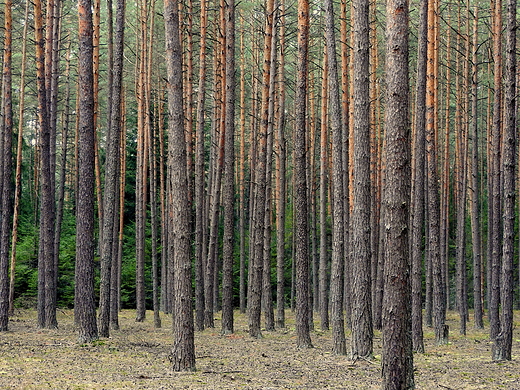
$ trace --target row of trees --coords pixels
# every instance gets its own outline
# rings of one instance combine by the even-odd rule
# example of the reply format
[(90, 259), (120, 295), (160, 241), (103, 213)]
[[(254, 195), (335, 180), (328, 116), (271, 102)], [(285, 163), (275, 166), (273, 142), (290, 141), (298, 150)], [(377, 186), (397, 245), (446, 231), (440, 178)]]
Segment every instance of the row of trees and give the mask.
[[(469, 1), (453, 4), (434, 0), (411, 2), (394, 0), (383, 3), (363, 1), (315, 4), (299, 0), (298, 5), (269, 0), (265, 4), (166, 0), (162, 6), (154, 1), (108, 1), (106, 9), (97, 1), (81, 0), (77, 9), (59, 0), (36, 1), (32, 13), (29, 3), (5, 1), (1, 156), (0, 233), (0, 329), (6, 331), (15, 296), (31, 295), (30, 284), (21, 287), (25, 276), (37, 277), (38, 326), (56, 328), (56, 306), (68, 282), (59, 275), (75, 274), (74, 308), (81, 342), (107, 336), (118, 327), (118, 312), (125, 300), (125, 289), (131, 289), (138, 322), (144, 320), (147, 306), (154, 309), (154, 324), (160, 327), (160, 311), (174, 314), (173, 367), (178, 370), (195, 368), (193, 332), (214, 326), (214, 312), (222, 308), (222, 333), (233, 333), (233, 309), (248, 310), (250, 336), (260, 338), (262, 313), (266, 331), (285, 326), (285, 306), (297, 309), (297, 346), (312, 347), (313, 313), (318, 313), (321, 329), (332, 327), (334, 353), (346, 354), (345, 325), (352, 330), (351, 356), (368, 359), (373, 353), (373, 329), (383, 329), (385, 388), (413, 388), (412, 351), (423, 352), (423, 321), (434, 327), (437, 344), (447, 343), (446, 310), (452, 306), (460, 312), (460, 332), (465, 334), (471, 305), (474, 310), (474, 327), (483, 327), (484, 309), (487, 305), (494, 360), (511, 359), (516, 248), (516, 79), (516, 1)], [(28, 50), (29, 32), (34, 33), (35, 51)]]

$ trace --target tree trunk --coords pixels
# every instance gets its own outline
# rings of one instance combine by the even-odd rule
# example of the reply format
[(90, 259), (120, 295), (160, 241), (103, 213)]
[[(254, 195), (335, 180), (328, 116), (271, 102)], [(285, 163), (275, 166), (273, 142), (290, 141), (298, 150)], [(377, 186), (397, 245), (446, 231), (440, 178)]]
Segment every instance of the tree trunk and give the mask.
[[(187, 162), (185, 142), (170, 142), (168, 148), (168, 163), (169, 199), (172, 213), (170, 235), (170, 241), (175, 247), (174, 252), (168, 255), (173, 256), (174, 276), (174, 307), (173, 332), (174, 342), (170, 357), (174, 371), (193, 371), (195, 366), (194, 327), (192, 304), (190, 227), (188, 193)], [(182, 58), (179, 29), (178, 4), (176, 0), (164, 0), (164, 7), (168, 84), (169, 140), (184, 140), (184, 120), (182, 100)]]
[(336, 50), (334, 22), (335, 18), (332, 0), (325, 0), (325, 34), (328, 59), (328, 79), (331, 133), (332, 137), (332, 205), (332, 254), (330, 288), (331, 292), (331, 319), (333, 343), (333, 352), (338, 355), (346, 355), (346, 345), (343, 314), (343, 284), (345, 250), (344, 239), (344, 212), (343, 205), (344, 199), (343, 176), (343, 125), (339, 90), (338, 69)]
[(276, 234), (277, 250), (277, 301), (276, 324), (277, 328), (285, 328), (285, 322), (285, 234), (287, 182), (286, 172), (287, 162), (287, 145), (285, 137), (285, 130), (286, 120), (285, 111), (286, 107), (285, 102), (285, 19), (284, 15), (285, 7), (282, 1), (280, 12), (280, 50), (279, 69), (278, 74), (279, 78), (278, 115), (276, 139), (277, 152), (276, 155), (276, 185), (277, 191), (276, 218), (277, 236)]
[(76, 245), (75, 303), (74, 312), (79, 330), (79, 343), (86, 343), (98, 339), (98, 331), (96, 321), (94, 285), (94, 186), (95, 182), (94, 171), (94, 114), (93, 72), (92, 9), (91, 0), (80, 0), (78, 4), (80, 49), (79, 54), (79, 90), (80, 94), (79, 117), (78, 164), (79, 168), (76, 227), (77, 232)]
[(428, 241), (429, 254), (431, 260), (433, 287), (433, 311), (436, 345), (448, 344), (445, 320), (446, 291), (444, 281), (444, 268), (442, 262), (440, 239), (440, 207), (438, 183), (437, 161), (436, 127), (435, 123), (437, 106), (435, 97), (436, 93), (435, 68), (435, 47), (434, 43), (435, 25), (435, 7), (429, 7), (428, 12), (428, 53), (426, 97), (426, 161), (427, 177), (429, 222), (428, 227)]
[(37, 77), (39, 122), (40, 128), (40, 156), (41, 160), (40, 167), (40, 220), (39, 224), (40, 232), (38, 260), (38, 326), (44, 328), (57, 328), (56, 318), (55, 291), (54, 245), (55, 203), (52, 177), (54, 173), (51, 169), (51, 135), (45, 79), (45, 59), (42, 8), (41, 1), (35, 1), (34, 7)]
[(501, 147), (502, 139), (501, 134), (503, 130), (502, 117), (503, 113), (502, 100), (502, 0), (492, 0), (493, 7), (492, 12), (494, 77), (494, 93), (493, 120), (491, 136), (488, 140), (490, 148), (490, 159), (488, 163), (491, 167), (489, 180), (491, 184), (488, 196), (489, 201), (488, 230), (488, 244), (491, 249), (490, 253), (491, 257), (488, 259), (491, 275), (490, 285), (488, 287), (490, 291), (489, 310), (488, 314), (490, 323), (490, 337), (493, 342), (501, 330), (499, 313), (501, 286), (501, 281), (502, 231), (501, 203), (502, 199), (501, 176)]
[(508, 0), (507, 7), (505, 76), (504, 107), (504, 138), (502, 146), (503, 167), (502, 171), (504, 179), (503, 192), (503, 238), (501, 284), (501, 319), (500, 323), (501, 329), (492, 346), (493, 360), (511, 360), (513, 329), (513, 298), (514, 284), (513, 280), (515, 241), (515, 207), (516, 195), (515, 191), (516, 169), (516, 155), (517, 151), (516, 142), (516, 76), (516, 34), (517, 24), (516, 20), (517, 0)]
[(422, 309), (422, 278), (423, 256), (422, 244), (423, 240), (425, 195), (424, 189), (425, 183), (425, 156), (426, 82), (427, 44), (427, 36), (428, 0), (421, 0), (417, 61), (417, 70), (415, 120), (414, 158), (415, 166), (413, 178), (411, 232), (411, 260), (412, 312), (412, 330), (413, 350), (420, 353), (424, 352)]
[(370, 200), (371, 187), (370, 182), (370, 128), (369, 124), (370, 112), (369, 89), (369, 2), (365, 0), (355, 0), (354, 5), (354, 120), (353, 126), (354, 132), (354, 173), (353, 206), (351, 223), (352, 235), (351, 239), (353, 264), (352, 273), (353, 277), (352, 290), (352, 352), (353, 358), (370, 358), (373, 352), (373, 340), (371, 298), (370, 285), (371, 281), (370, 274), (370, 241), (370, 209), (371, 205)]
[(295, 253), (296, 289), (296, 322), (297, 344), (298, 348), (311, 348), (312, 344), (310, 336), (309, 317), (311, 308), (309, 306), (309, 265), (308, 246), (309, 242), (308, 233), (308, 212), (306, 168), (307, 164), (305, 139), (306, 129), (306, 109), (309, 41), (309, 0), (298, 0), (298, 34), (297, 73), (295, 99), (295, 124), (294, 147), (294, 176), (295, 180), (294, 197), (295, 229)]
[(200, 27), (199, 81), (198, 88), (195, 155), (195, 187), (194, 191), (195, 203), (195, 307), (196, 317), (195, 322), (196, 330), (201, 331), (204, 329), (204, 270), (205, 261), (203, 255), (203, 244), (204, 240), (203, 233), (204, 229), (205, 203), (204, 196), (205, 190), (204, 185), (205, 181), (204, 166), (204, 111), (206, 87), (206, 43), (207, 19), (207, 5), (206, 0), (201, 0)]
[(12, 151), (13, 121), (12, 98), (12, 0), (5, 1), (4, 23), (5, 29), (2, 80), (3, 99), (2, 103), (3, 121), (0, 126), (1, 145), (2, 149), (0, 153), (1, 158), (2, 172), (1, 180), (2, 186), (1, 194), (0, 227), (0, 331), (8, 331), (9, 295), (9, 284), (8, 280), (9, 266), (9, 246), (11, 234), (12, 222), (12, 188), (11, 184), (12, 178)]
[(226, 3), (225, 27), (226, 43), (226, 61), (225, 65), (226, 83), (225, 111), (226, 143), (224, 167), (223, 197), (224, 215), (223, 254), (222, 285), (222, 334), (230, 334), (234, 332), (233, 319), (233, 275), (234, 253), (235, 217), (234, 209), (235, 203), (234, 199), (235, 161), (234, 141), (235, 133), (235, 36), (235, 4), (233, 0)]
[(478, 60), (477, 56), (478, 52), (478, 6), (475, 6), (474, 11), (473, 45), (472, 66), (472, 93), (471, 112), (470, 135), (471, 170), (470, 189), (471, 215), (472, 246), (473, 260), (473, 288), (475, 329), (483, 329), (483, 309), (481, 276), (482, 268), (481, 239), (480, 208), (480, 188), (479, 165), (478, 122)]
[(325, 331), (329, 329), (329, 320), (328, 267), (328, 253), (327, 236), (328, 232), (327, 221), (327, 188), (328, 150), (328, 133), (327, 96), (328, 91), (327, 88), (328, 77), (327, 66), (327, 48), (324, 46), (322, 85), (321, 101), (322, 99), (321, 110), (320, 150), (320, 199), (319, 212), (320, 234), (319, 265), (319, 309), (320, 313), (321, 329)]
[(26, 2), (23, 33), (22, 39), (21, 68), (19, 91), (18, 132), (16, 159), (15, 188), (13, 212), (13, 224), (11, 244), (10, 271), (9, 296), (9, 315), (14, 314), (14, 291), (16, 264), (16, 245), (18, 234), (18, 226), (20, 210), (21, 186), (22, 184), (21, 179), (22, 157), (23, 135), (24, 122), (23, 119), (25, 107), (25, 82), (27, 50), (27, 34), (29, 23), (29, 11), (30, 3)]
[(410, 147), (409, 110), (408, 40), (409, 18), (408, 2), (404, 0), (389, 0), (387, 4), (387, 37), (386, 64), (387, 104), (385, 112), (385, 138), (386, 152), (384, 201), (383, 206), (385, 229), (385, 258), (383, 312), (382, 320), (383, 328), (383, 343), (382, 362), (383, 390), (414, 389), (411, 317), (411, 298), (409, 240), (408, 235), (410, 195)]

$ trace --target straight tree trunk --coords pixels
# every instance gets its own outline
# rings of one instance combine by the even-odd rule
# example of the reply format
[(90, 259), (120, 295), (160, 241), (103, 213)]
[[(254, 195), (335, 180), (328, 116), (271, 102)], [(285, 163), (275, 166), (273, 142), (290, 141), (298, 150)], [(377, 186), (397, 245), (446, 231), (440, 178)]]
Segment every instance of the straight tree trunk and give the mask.
[(264, 41), (264, 52), (262, 82), (261, 115), (261, 125), (257, 137), (257, 160), (255, 166), (254, 180), (256, 184), (253, 189), (254, 199), (252, 226), (254, 240), (251, 241), (252, 249), (251, 251), (249, 271), (251, 274), (250, 282), (251, 286), (249, 291), (248, 300), (249, 333), (251, 337), (261, 337), (260, 325), (263, 270), (265, 216), (266, 194), (268, 124), (269, 96), (269, 83), (273, 37), (274, 31), (274, 0), (269, 0), (266, 5), (266, 13), (267, 17), (266, 21)]
[(246, 285), (245, 281), (246, 265), (246, 238), (245, 234), (246, 228), (246, 208), (245, 185), (245, 158), (246, 148), (245, 144), (246, 140), (245, 130), (246, 122), (245, 92), (245, 60), (244, 55), (245, 51), (244, 44), (244, 39), (245, 31), (243, 13), (240, 16), (240, 27), (241, 31), (240, 38), (240, 138), (239, 181), (239, 254), (240, 258), (239, 263), (239, 310), (243, 315), (246, 311)]
[(505, 74), (504, 109), (504, 137), (502, 148), (503, 166), (502, 170), (504, 179), (503, 192), (503, 239), (500, 302), (501, 309), (500, 330), (492, 346), (492, 360), (512, 360), (513, 318), (513, 303), (514, 285), (513, 281), (515, 242), (515, 208), (516, 194), (515, 190), (517, 141), (516, 116), (516, 84), (517, 80), (516, 69), (516, 60), (517, 0), (508, 0), (507, 9)]
[(262, 304), (264, 312), (266, 331), (273, 331), (275, 328), (274, 312), (272, 296), (271, 267), (272, 204), (273, 202), (272, 195), (272, 175), (274, 136), (275, 108), (275, 94), (277, 50), (277, 31), (276, 26), (278, 19), (278, 14), (275, 10), (271, 48), (269, 69), (268, 101), (267, 124), (267, 136), (265, 194), (265, 218), (263, 235), (264, 239), (264, 248), (262, 257), (263, 261), (262, 294)]
[(26, 72), (27, 44), (27, 35), (29, 23), (29, 11), (30, 3), (26, 2), (23, 33), (22, 39), (21, 66), (20, 74), (18, 116), (18, 131), (16, 159), (15, 187), (13, 213), (13, 224), (11, 244), (10, 270), (9, 297), (9, 315), (14, 314), (14, 292), (16, 263), (16, 245), (18, 234), (18, 224), (20, 211), (21, 183), (22, 154), (24, 121), (23, 118), (25, 107), (25, 76)]
[(412, 332), (413, 350), (420, 353), (424, 352), (422, 310), (422, 281), (423, 253), (422, 246), (425, 217), (425, 194), (424, 190), (425, 184), (425, 142), (426, 98), (426, 70), (427, 56), (428, 0), (421, 0), (417, 61), (417, 72), (415, 118), (414, 160), (415, 164), (412, 198), (411, 255), (412, 317)]
[(383, 206), (385, 229), (385, 258), (383, 312), (382, 318), (383, 330), (383, 340), (382, 363), (383, 389), (388, 390), (414, 389), (412, 340), (410, 265), (408, 229), (409, 222), (410, 188), (410, 146), (408, 49), (409, 13), (408, 0), (389, 0), (387, 4), (387, 27), (386, 74), (387, 94), (385, 116), (385, 139), (386, 153), (384, 202)]
[(492, 0), (493, 7), (492, 11), (494, 78), (494, 97), (492, 130), (490, 140), (490, 160), (491, 170), (489, 179), (491, 183), (491, 191), (488, 195), (489, 212), (488, 221), (488, 244), (491, 248), (490, 255), (492, 256), (488, 259), (491, 275), (491, 283), (488, 287), (490, 291), (489, 310), (488, 314), (490, 323), (490, 337), (493, 342), (500, 332), (501, 328), (499, 309), (501, 299), (500, 295), (501, 289), (502, 238), (502, 226), (501, 204), (502, 200), (501, 171), (501, 149), (503, 125), (502, 120), (503, 111), (502, 100), (503, 96), (502, 89), (502, 0)]
[(328, 68), (329, 106), (332, 142), (332, 229), (332, 253), (330, 286), (331, 296), (331, 319), (333, 343), (333, 352), (338, 355), (346, 355), (346, 344), (343, 312), (344, 260), (345, 256), (344, 233), (344, 210), (343, 205), (344, 199), (343, 176), (343, 126), (339, 88), (338, 66), (336, 52), (336, 43), (334, 24), (335, 18), (332, 0), (325, 0), (325, 34), (328, 59), (327, 64)]
[(179, 141), (169, 143), (168, 150), (168, 157), (169, 205), (172, 212), (170, 235), (170, 242), (174, 244), (175, 248), (174, 252), (168, 254), (173, 257), (172, 263), (174, 267), (174, 306), (173, 333), (174, 341), (171, 356), (172, 367), (174, 371), (194, 371), (195, 365), (194, 327), (192, 304), (190, 226), (188, 192), (187, 161), (184, 131), (184, 120), (182, 99), (183, 95), (182, 86), (182, 59), (181, 44), (179, 38), (179, 27), (178, 4), (177, 0), (164, 0), (164, 7), (168, 85), (169, 139)]
[(79, 90), (80, 94), (79, 117), (78, 164), (79, 168), (77, 202), (76, 227), (77, 232), (76, 245), (75, 301), (74, 313), (79, 332), (79, 343), (86, 343), (96, 340), (98, 336), (95, 307), (94, 280), (94, 189), (95, 182), (94, 171), (94, 105), (93, 74), (92, 5), (91, 0), (80, 0), (78, 4), (80, 45), (78, 70), (79, 74)]
[(437, 109), (435, 95), (436, 84), (435, 79), (435, 47), (434, 43), (435, 25), (435, 7), (429, 7), (428, 12), (428, 55), (427, 70), (426, 103), (426, 159), (428, 202), (429, 219), (428, 230), (428, 247), (432, 270), (433, 290), (433, 312), (436, 344), (439, 345), (447, 344), (448, 328), (445, 322), (446, 289), (444, 282), (444, 269), (442, 261), (440, 239), (440, 208), (437, 166), (438, 162), (437, 158), (436, 129), (435, 121), (436, 117), (435, 113)]
[(12, 0), (5, 1), (4, 24), (5, 28), (4, 43), (4, 49), (2, 78), (3, 102), (2, 100), (3, 121), (0, 126), (0, 131), (2, 151), (0, 152), (2, 169), (2, 185), (0, 219), (0, 312), (0, 331), (8, 331), (9, 295), (9, 284), (8, 280), (9, 266), (9, 246), (11, 234), (12, 222), (12, 188), (11, 184), (12, 178), (12, 146), (13, 124), (12, 95)]
[(234, 256), (235, 214), (234, 210), (235, 206), (235, 187), (234, 183), (235, 177), (235, 153), (234, 148), (235, 126), (235, 17), (235, 5), (234, 0), (226, 2), (225, 27), (226, 42), (225, 67), (226, 92), (225, 99), (225, 121), (226, 133), (224, 170), (223, 193), (224, 219), (223, 248), (222, 291), (222, 334), (230, 334), (234, 332), (233, 317), (233, 272)]
[(325, 45), (324, 49), (322, 83), (321, 125), (320, 136), (320, 199), (319, 212), (320, 234), (319, 265), (319, 304), (321, 325), (321, 329), (325, 331), (329, 329), (329, 310), (328, 277), (328, 260), (327, 229), (327, 193), (328, 147), (328, 126), (327, 103), (328, 64), (327, 57), (327, 49)]
[(195, 208), (195, 314), (195, 324), (196, 330), (201, 331), (204, 329), (204, 267), (205, 263), (203, 255), (204, 229), (205, 204), (204, 197), (205, 190), (204, 185), (204, 123), (205, 125), (204, 111), (206, 88), (206, 43), (207, 19), (207, 4), (206, 0), (201, 0), (200, 22), (199, 77), (197, 105), (195, 156), (195, 188), (194, 192)]
[(343, 150), (342, 154), (343, 184), (343, 192), (344, 198), (343, 205), (344, 257), (344, 289), (343, 304), (345, 312), (345, 318), (346, 326), (351, 328), (351, 274), (350, 251), (350, 204), (349, 181), (349, 151), (350, 145), (349, 141), (350, 117), (350, 111), (349, 52), (347, 28), (347, 5), (345, 0), (341, 0), (340, 28), (341, 34), (341, 77), (342, 93), (341, 97), (342, 115), (342, 136)]
[(114, 55), (114, 66), (112, 70), (112, 83), (110, 117), (110, 127), (107, 134), (107, 150), (105, 166), (105, 183), (103, 201), (103, 223), (101, 249), (101, 255), (99, 325), (99, 332), (101, 337), (109, 337), (110, 311), (110, 301), (116, 297), (111, 297), (111, 282), (113, 259), (113, 242), (117, 240), (116, 226), (119, 207), (119, 190), (118, 179), (120, 175), (121, 123), (121, 104), (124, 43), (125, 9), (125, 0), (117, 0), (116, 25)]
[(295, 180), (294, 197), (295, 229), (295, 257), (296, 289), (296, 320), (297, 348), (311, 348), (312, 344), (310, 336), (309, 316), (311, 308), (309, 306), (309, 264), (308, 247), (309, 243), (308, 232), (308, 215), (307, 182), (306, 178), (307, 164), (305, 138), (307, 125), (306, 116), (308, 62), (309, 40), (309, 0), (298, 0), (298, 34), (297, 73), (295, 99), (295, 125), (294, 148), (294, 176)]
[(285, 136), (286, 117), (285, 112), (286, 107), (285, 102), (285, 21), (284, 13), (285, 9), (283, 1), (280, 10), (280, 54), (278, 76), (279, 85), (278, 106), (276, 144), (277, 148), (276, 161), (276, 186), (277, 190), (276, 219), (277, 233), (276, 237), (277, 247), (277, 301), (276, 324), (277, 328), (285, 328), (285, 234), (287, 183), (286, 171), (287, 165), (287, 144)]
[(373, 337), (370, 282), (370, 259), (370, 234), (370, 195), (371, 191), (370, 178), (370, 139), (369, 62), (369, 2), (365, 0), (354, 0), (354, 7), (354, 118), (353, 128), (354, 132), (354, 174), (353, 205), (351, 223), (352, 235), (351, 239), (353, 264), (352, 273), (352, 355), (354, 359), (361, 358), (371, 358), (373, 351)]
[(480, 189), (479, 164), (479, 158), (478, 117), (478, 57), (478, 6), (475, 6), (474, 11), (473, 45), (472, 64), (472, 99), (471, 106), (470, 143), (471, 174), (470, 185), (471, 221), (473, 264), (473, 288), (475, 329), (483, 329), (483, 309), (481, 276), (482, 270), (481, 235), (480, 210)]
[(43, 32), (42, 1), (34, 1), (35, 40), (36, 46), (37, 83), (38, 91), (38, 114), (40, 129), (40, 216), (39, 226), (40, 230), (38, 261), (38, 326), (42, 328), (57, 328), (54, 281), (54, 245), (55, 203), (52, 177), (54, 173), (51, 169), (51, 134), (49, 118), (45, 77), (45, 42)]

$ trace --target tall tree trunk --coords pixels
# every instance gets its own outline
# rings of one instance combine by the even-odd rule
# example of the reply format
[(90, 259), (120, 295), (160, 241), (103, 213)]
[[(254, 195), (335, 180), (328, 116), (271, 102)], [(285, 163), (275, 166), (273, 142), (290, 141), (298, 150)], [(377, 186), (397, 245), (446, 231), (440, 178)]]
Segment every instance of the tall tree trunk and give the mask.
[(481, 280), (482, 268), (480, 209), (480, 186), (479, 167), (478, 116), (478, 56), (478, 6), (475, 5), (474, 10), (473, 46), (472, 63), (472, 94), (471, 111), (470, 134), (471, 172), (470, 187), (471, 217), (472, 245), (473, 261), (473, 292), (475, 329), (483, 329), (483, 313), (482, 286)]
[(257, 157), (254, 182), (256, 183), (253, 193), (254, 194), (253, 223), (252, 227), (254, 240), (250, 242), (252, 246), (249, 271), (251, 274), (251, 285), (248, 301), (249, 333), (251, 337), (261, 337), (260, 326), (263, 267), (265, 216), (266, 195), (267, 153), (269, 94), (269, 83), (274, 25), (274, 0), (268, 0), (266, 7), (266, 21), (264, 41), (264, 52), (262, 82), (261, 115), (261, 125), (257, 135), (258, 139), (257, 144)]
[(383, 312), (383, 343), (382, 362), (383, 390), (414, 389), (413, 356), (412, 350), (410, 265), (408, 229), (409, 221), (408, 211), (410, 203), (410, 146), (409, 108), (408, 40), (409, 18), (408, 0), (389, 0), (387, 4), (387, 35), (386, 65), (387, 103), (385, 119), (386, 128), (385, 135), (386, 154), (385, 177), (386, 184), (384, 194), (385, 253)]
[(311, 308), (309, 306), (309, 265), (308, 246), (309, 242), (308, 231), (309, 226), (308, 219), (307, 182), (306, 178), (307, 164), (305, 138), (307, 125), (306, 120), (306, 114), (309, 38), (309, 0), (298, 0), (298, 35), (297, 39), (298, 45), (295, 102), (294, 164), (294, 176), (295, 180), (294, 197), (295, 229), (295, 251), (296, 293), (296, 319), (297, 347), (302, 348), (311, 348), (312, 344), (310, 336), (309, 317)]
[(182, 78), (182, 56), (179, 32), (178, 4), (176, 0), (164, 0), (164, 7), (168, 83), (169, 139), (181, 142), (170, 142), (168, 146), (168, 172), (170, 208), (172, 212), (170, 235), (170, 241), (175, 247), (174, 252), (168, 255), (173, 256), (174, 276), (174, 306), (173, 333), (174, 341), (171, 353), (171, 360), (174, 371), (191, 371), (195, 369), (194, 324), (192, 306), (190, 228), (188, 192), (187, 163), (184, 129)]
[(333, 343), (333, 353), (340, 355), (346, 355), (346, 344), (343, 313), (343, 284), (345, 250), (344, 235), (344, 210), (343, 205), (344, 201), (343, 174), (343, 126), (339, 88), (338, 66), (336, 52), (336, 42), (334, 24), (335, 18), (332, 0), (325, 0), (325, 34), (328, 59), (328, 79), (331, 133), (332, 139), (332, 205), (332, 254), (330, 288), (331, 292), (331, 319)]
[(45, 78), (45, 43), (43, 33), (42, 1), (35, 1), (34, 6), (35, 38), (36, 46), (37, 81), (38, 93), (38, 111), (40, 130), (40, 198), (40, 220), (39, 224), (40, 232), (38, 260), (38, 326), (44, 328), (57, 328), (54, 281), (54, 236), (55, 214), (55, 203), (52, 177), (54, 173), (51, 169), (51, 135)]
[(271, 267), (272, 204), (273, 202), (272, 195), (272, 175), (274, 136), (275, 106), (275, 95), (277, 48), (277, 30), (276, 25), (278, 21), (278, 13), (276, 9), (273, 22), (269, 72), (268, 97), (267, 126), (267, 141), (266, 160), (265, 197), (264, 232), (263, 230), (264, 247), (262, 257), (263, 265), (262, 290), (262, 305), (264, 310), (265, 324), (265, 329), (272, 332), (275, 329), (274, 318), (274, 312), (272, 296)]
[(435, 54), (435, 46), (434, 42), (436, 18), (435, 15), (436, 7), (429, 7), (428, 12), (428, 55), (427, 70), (426, 103), (426, 163), (427, 177), (429, 221), (428, 228), (428, 241), (429, 254), (431, 261), (433, 285), (433, 312), (436, 344), (440, 345), (447, 344), (448, 328), (445, 322), (446, 289), (444, 283), (444, 268), (442, 262), (440, 239), (440, 207), (438, 183), (437, 159), (436, 128), (435, 122), (437, 106), (436, 107)]
[(283, 0), (280, 9), (280, 41), (278, 78), (279, 84), (278, 107), (276, 141), (277, 150), (276, 157), (276, 186), (277, 190), (276, 219), (277, 233), (276, 237), (277, 247), (277, 301), (276, 324), (277, 328), (285, 328), (285, 234), (287, 182), (286, 172), (287, 162), (287, 144), (285, 136), (285, 130), (286, 120), (285, 111), (286, 107), (285, 103), (286, 99), (285, 94), (285, 19), (284, 15), (285, 7)]
[(29, 24), (29, 12), (30, 2), (26, 2), (22, 43), (20, 79), (19, 89), (18, 126), (18, 130), (16, 160), (15, 187), (13, 213), (13, 225), (11, 243), (10, 272), (9, 295), (9, 315), (14, 314), (14, 292), (16, 263), (16, 245), (18, 234), (18, 224), (20, 211), (21, 179), (23, 135), (24, 121), (23, 119), (25, 107), (25, 76), (26, 72), (27, 44), (27, 35)]
[(502, 91), (502, 0), (492, 0), (493, 7), (492, 12), (494, 79), (494, 93), (493, 120), (491, 136), (488, 141), (490, 145), (490, 159), (488, 163), (491, 167), (490, 177), (487, 179), (491, 182), (490, 191), (488, 195), (489, 212), (488, 219), (488, 244), (491, 248), (488, 266), (491, 270), (491, 283), (488, 287), (490, 291), (489, 310), (488, 314), (490, 323), (490, 338), (494, 341), (501, 329), (499, 312), (501, 287), (501, 266), (502, 246), (501, 205), (502, 201), (501, 170), (501, 147), (503, 126), (502, 121), (503, 110), (502, 101), (503, 96)]
[(418, 352), (424, 352), (422, 309), (422, 280), (423, 252), (422, 247), (425, 216), (425, 194), (424, 190), (425, 182), (425, 152), (426, 86), (427, 40), (428, 0), (421, 1), (418, 43), (415, 118), (414, 156), (415, 166), (413, 178), (411, 232), (411, 263), (412, 309), (412, 329), (413, 351)]
[(373, 352), (373, 339), (370, 285), (371, 281), (370, 274), (370, 233), (370, 195), (371, 191), (370, 178), (370, 138), (369, 63), (369, 2), (365, 0), (354, 0), (354, 121), (353, 125), (354, 133), (354, 173), (353, 206), (351, 222), (352, 236), (352, 252), (353, 266), (352, 273), (353, 277), (352, 290), (352, 329), (353, 335), (352, 354), (355, 359), (370, 357)]
[(349, 182), (349, 147), (350, 111), (349, 52), (347, 28), (347, 5), (345, 0), (341, 1), (340, 29), (341, 33), (341, 65), (342, 105), (342, 137), (343, 149), (342, 153), (343, 185), (343, 191), (344, 199), (343, 204), (344, 256), (344, 291), (343, 304), (345, 311), (345, 319), (347, 327), (351, 328), (351, 273), (350, 250), (350, 205)]
[(246, 141), (245, 129), (246, 123), (245, 90), (245, 56), (244, 39), (245, 31), (243, 14), (241, 14), (240, 19), (241, 32), (240, 37), (240, 143), (239, 176), (239, 254), (240, 258), (239, 263), (239, 309), (241, 313), (246, 313), (246, 286), (245, 279), (246, 267), (245, 263), (246, 259), (246, 238), (245, 234), (246, 228), (246, 208), (245, 185), (245, 157), (246, 149), (245, 145)]
[(321, 123), (320, 138), (320, 199), (319, 212), (320, 234), (319, 265), (319, 302), (321, 330), (329, 330), (329, 318), (328, 269), (328, 253), (327, 236), (328, 232), (327, 221), (327, 193), (328, 147), (328, 126), (327, 103), (327, 85), (328, 81), (327, 60), (327, 48), (324, 46), (322, 85)]
[(120, 158), (121, 128), (121, 100), (124, 46), (125, 0), (118, 0), (116, 14), (116, 31), (114, 57), (114, 66), (112, 70), (112, 83), (110, 115), (110, 127), (107, 134), (107, 150), (105, 166), (105, 183), (103, 201), (103, 225), (101, 241), (101, 255), (99, 325), (99, 332), (101, 337), (109, 337), (110, 311), (110, 301), (116, 297), (111, 297), (111, 268), (113, 264), (113, 242), (117, 240), (117, 231), (116, 226), (119, 207), (118, 177), (120, 176)]
[(226, 143), (224, 167), (223, 197), (224, 215), (223, 252), (222, 287), (222, 334), (230, 334), (234, 332), (233, 319), (233, 272), (234, 256), (235, 214), (234, 209), (235, 203), (234, 199), (235, 161), (234, 141), (235, 133), (235, 19), (235, 5), (234, 0), (226, 2), (225, 27), (226, 42), (225, 67), (226, 90), (225, 103), (225, 113)]
[(207, 19), (207, 4), (206, 0), (202, 0), (200, 5), (201, 9), (200, 14), (200, 38), (199, 69), (196, 128), (195, 142), (195, 187), (194, 191), (195, 211), (195, 310), (196, 314), (195, 319), (195, 324), (196, 330), (200, 331), (204, 329), (204, 270), (205, 261), (203, 256), (204, 228), (205, 204), (204, 195), (205, 191), (204, 186), (205, 181), (204, 166), (204, 126), (205, 122), (204, 113), (206, 86), (206, 43)]
[(3, 70), (2, 71), (2, 88), (3, 92), (2, 97), (2, 114), (3, 121), (0, 126), (1, 148), (0, 155), (2, 159), (0, 162), (2, 174), (1, 178), (2, 188), (1, 192), (0, 227), (0, 331), (8, 331), (9, 293), (9, 285), (8, 281), (9, 265), (9, 246), (11, 234), (12, 222), (12, 188), (11, 184), (12, 178), (12, 146), (13, 124), (12, 95), (12, 0), (5, 1), (4, 24), (5, 28), (4, 43)]
[(517, 0), (507, 0), (507, 9), (505, 73), (504, 110), (504, 138), (502, 146), (503, 150), (502, 155), (503, 166), (502, 170), (504, 179), (503, 192), (503, 239), (500, 302), (501, 309), (500, 332), (496, 337), (492, 347), (492, 360), (511, 360), (513, 329), (513, 303), (514, 285), (513, 280), (515, 241), (515, 209), (516, 195), (515, 191), (517, 142), (516, 115), (516, 81), (516, 66)]
[(75, 301), (74, 313), (79, 330), (79, 343), (90, 342), (98, 338), (98, 331), (96, 321), (94, 285), (94, 185), (95, 181), (94, 172), (94, 105), (93, 76), (92, 5), (91, 0), (80, 0), (78, 4), (80, 49), (79, 54), (79, 82), (80, 102), (79, 106), (78, 179), (77, 208), (76, 227), (77, 232), (76, 245)]

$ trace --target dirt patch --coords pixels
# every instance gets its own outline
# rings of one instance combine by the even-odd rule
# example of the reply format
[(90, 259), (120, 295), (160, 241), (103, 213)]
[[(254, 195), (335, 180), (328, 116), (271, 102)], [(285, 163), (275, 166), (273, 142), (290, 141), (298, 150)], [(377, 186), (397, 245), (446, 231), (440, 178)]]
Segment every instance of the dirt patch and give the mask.
[[(374, 346), (375, 358), (371, 361), (353, 361), (343, 356), (336, 356), (331, 353), (331, 332), (317, 330), (312, 333), (313, 349), (299, 350), (295, 345), (294, 319), (289, 312), (287, 329), (263, 333), (263, 339), (252, 339), (247, 334), (247, 316), (236, 313), (235, 334), (228, 336), (219, 335), (220, 313), (216, 317), (216, 328), (196, 333), (197, 372), (175, 373), (171, 371), (168, 357), (172, 340), (170, 320), (163, 316), (163, 328), (154, 330), (152, 313), (148, 312), (146, 322), (136, 324), (133, 311), (123, 311), (120, 316), (121, 331), (112, 331), (112, 337), (89, 344), (78, 344), (71, 311), (58, 311), (59, 330), (39, 330), (36, 325), (36, 313), (30, 310), (18, 311), (9, 323), (10, 331), (0, 334), (0, 388), (5, 389), (357, 389), (380, 389), (381, 335), (376, 332)], [(450, 345), (434, 347), (432, 329), (425, 328), (426, 353), (414, 355), (416, 389), (520, 389), (520, 330), (515, 326), (513, 353), (513, 362), (491, 363), (491, 347), (487, 331), (470, 330), (466, 337), (458, 334), (455, 314), (450, 313)]]

